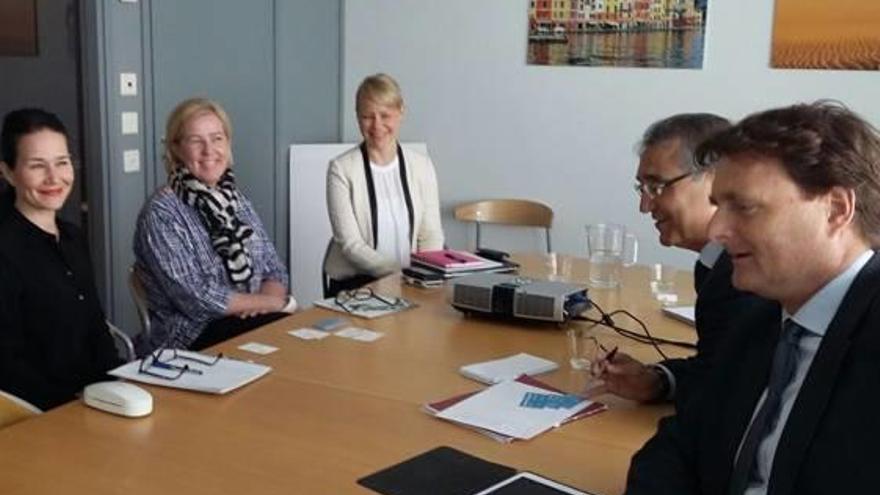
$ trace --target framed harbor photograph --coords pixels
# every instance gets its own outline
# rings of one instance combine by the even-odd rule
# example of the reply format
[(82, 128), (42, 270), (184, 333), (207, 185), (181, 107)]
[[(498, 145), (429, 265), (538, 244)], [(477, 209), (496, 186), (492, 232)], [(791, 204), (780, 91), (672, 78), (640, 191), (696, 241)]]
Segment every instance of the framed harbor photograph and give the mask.
[(0, 56), (38, 56), (37, 33), (36, 0), (0, 0)]
[(529, 10), (527, 63), (537, 65), (559, 65), (605, 67), (640, 67), (702, 69), (704, 54), (706, 17), (709, 0), (529, 0)]
[(776, 0), (771, 61), (771, 66), (775, 68), (805, 69), (880, 70), (880, 0)]

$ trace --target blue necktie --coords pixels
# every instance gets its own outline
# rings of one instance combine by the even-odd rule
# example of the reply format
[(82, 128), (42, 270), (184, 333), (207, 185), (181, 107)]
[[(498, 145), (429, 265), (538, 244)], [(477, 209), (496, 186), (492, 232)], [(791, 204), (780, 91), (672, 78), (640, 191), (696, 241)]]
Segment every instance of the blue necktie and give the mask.
[(733, 473), (731, 477), (729, 495), (742, 495), (748, 486), (749, 481), (756, 478), (756, 455), (761, 442), (774, 427), (779, 419), (782, 393), (793, 377), (797, 366), (798, 354), (798, 343), (805, 329), (789, 318), (783, 325), (782, 335), (775, 351), (765, 399), (750, 426), (735, 463)]

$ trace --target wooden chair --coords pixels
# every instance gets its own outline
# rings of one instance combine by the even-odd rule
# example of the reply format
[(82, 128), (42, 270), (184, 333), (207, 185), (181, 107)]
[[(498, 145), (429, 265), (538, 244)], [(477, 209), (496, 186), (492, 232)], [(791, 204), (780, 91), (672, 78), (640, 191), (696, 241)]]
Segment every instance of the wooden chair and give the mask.
[(136, 267), (132, 266), (129, 271), (128, 283), (131, 295), (136, 307), (141, 326), (141, 330), (143, 333), (144, 341), (148, 341), (151, 334), (151, 324), (146, 291), (143, 285), (140, 272)]
[(0, 390), (0, 429), (41, 413), (39, 409), (27, 402), (13, 395)]
[(460, 205), (453, 210), (456, 220), (474, 222), (476, 226), (476, 246), (478, 250), (481, 246), (481, 224), (485, 223), (534, 227), (544, 227), (546, 235), (546, 247), (548, 253), (552, 251), (550, 231), (554, 214), (552, 208), (541, 202), (519, 199), (497, 199), (493, 200), (484, 200)]

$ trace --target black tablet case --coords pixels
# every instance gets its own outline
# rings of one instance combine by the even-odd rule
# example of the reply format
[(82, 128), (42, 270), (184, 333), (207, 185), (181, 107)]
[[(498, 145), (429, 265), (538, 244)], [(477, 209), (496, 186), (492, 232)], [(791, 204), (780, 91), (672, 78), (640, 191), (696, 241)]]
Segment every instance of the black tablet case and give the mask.
[(476, 493), (515, 474), (515, 469), (478, 458), (449, 447), (441, 446), (358, 480), (358, 484), (385, 495), (466, 495)]

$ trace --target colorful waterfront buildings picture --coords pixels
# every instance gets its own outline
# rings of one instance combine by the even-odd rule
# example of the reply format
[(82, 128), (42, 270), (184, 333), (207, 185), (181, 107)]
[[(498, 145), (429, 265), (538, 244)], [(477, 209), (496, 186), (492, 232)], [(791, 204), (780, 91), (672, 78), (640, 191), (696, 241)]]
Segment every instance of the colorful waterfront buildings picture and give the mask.
[(562, 65), (684, 68), (698, 69), (702, 67), (704, 39), (708, 0), (530, 0), (528, 14), (529, 22), (527, 63), (541, 65)]

